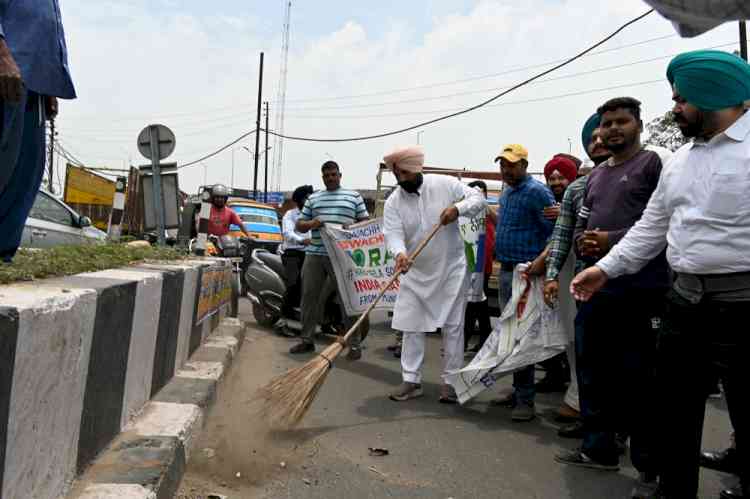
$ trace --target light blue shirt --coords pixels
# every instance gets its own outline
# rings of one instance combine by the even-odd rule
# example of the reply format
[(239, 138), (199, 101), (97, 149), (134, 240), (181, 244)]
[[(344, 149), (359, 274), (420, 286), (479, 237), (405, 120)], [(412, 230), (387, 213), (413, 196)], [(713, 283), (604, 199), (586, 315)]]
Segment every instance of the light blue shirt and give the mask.
[(0, 0), (0, 37), (4, 38), (20, 70), (26, 89), (43, 95), (54, 96), (65, 99), (74, 99), (76, 95), (67, 61), (67, 51), (58, 0)]

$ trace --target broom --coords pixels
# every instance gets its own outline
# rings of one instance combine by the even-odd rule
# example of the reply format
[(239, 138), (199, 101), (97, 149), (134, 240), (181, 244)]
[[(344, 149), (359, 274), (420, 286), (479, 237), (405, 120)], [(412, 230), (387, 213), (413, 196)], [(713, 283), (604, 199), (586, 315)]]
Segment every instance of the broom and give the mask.
[[(259, 412), (266, 421), (271, 421), (273, 426), (281, 428), (290, 428), (296, 426), (304, 416), (315, 398), (336, 358), (342, 351), (347, 344), (350, 338), (388, 290), (396, 281), (402, 272), (398, 271), (391, 278), (386, 285), (382, 287), (376, 298), (343, 337), (330, 345), (314, 358), (305, 364), (273, 379), (265, 386), (259, 389), (254, 398), (261, 401), (261, 407)], [(416, 258), (441, 227), (439, 222), (424, 239), (409, 257), (410, 262)]]

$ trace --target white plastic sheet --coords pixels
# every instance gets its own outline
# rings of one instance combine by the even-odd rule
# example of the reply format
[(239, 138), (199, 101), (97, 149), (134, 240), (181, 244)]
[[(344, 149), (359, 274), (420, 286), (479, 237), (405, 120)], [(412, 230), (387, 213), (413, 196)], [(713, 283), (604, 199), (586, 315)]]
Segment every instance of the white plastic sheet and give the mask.
[(548, 307), (543, 301), (543, 277), (534, 277), (527, 281), (520, 275), (526, 266), (518, 265), (513, 274), (513, 295), (503, 312), (492, 333), (469, 365), (445, 376), (445, 381), (454, 387), (460, 403), (464, 403), (495, 384), (499, 378), (520, 368), (540, 362), (565, 351), (567, 339), (557, 310)]

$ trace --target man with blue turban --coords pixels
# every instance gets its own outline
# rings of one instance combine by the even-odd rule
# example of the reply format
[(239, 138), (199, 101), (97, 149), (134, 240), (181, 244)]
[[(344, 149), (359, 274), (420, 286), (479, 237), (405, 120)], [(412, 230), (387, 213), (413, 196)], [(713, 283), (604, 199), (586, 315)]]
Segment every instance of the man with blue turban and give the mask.
[(657, 382), (662, 410), (653, 411), (660, 417), (658, 432), (662, 446), (659, 462), (660, 498), (696, 498), (699, 479), (698, 469), (705, 404), (712, 378), (722, 378), (730, 418), (735, 431), (736, 451), (735, 469), (740, 478), (740, 486), (721, 492), (722, 499), (750, 497), (750, 406), (747, 402), (750, 384), (746, 369), (750, 338), (744, 325), (750, 300), (750, 117), (744, 105), (750, 98), (750, 67), (743, 59), (727, 53), (714, 51), (696, 51), (677, 56), (669, 65), (667, 76), (673, 90), (675, 120), (684, 135), (695, 139), (676, 151), (640, 220), (603, 259), (574, 278), (570, 288), (578, 300), (587, 300), (610, 279), (636, 272), (666, 247), (668, 261), (675, 274), (659, 336)]

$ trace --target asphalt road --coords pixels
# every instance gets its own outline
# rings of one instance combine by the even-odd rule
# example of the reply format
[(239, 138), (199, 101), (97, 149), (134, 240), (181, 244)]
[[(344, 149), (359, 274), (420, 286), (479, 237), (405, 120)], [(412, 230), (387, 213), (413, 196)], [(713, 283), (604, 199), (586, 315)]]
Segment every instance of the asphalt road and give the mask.
[[(393, 403), (385, 397), (400, 381), (399, 363), (385, 348), (393, 339), (382, 317), (375, 319), (363, 358), (356, 362), (338, 361), (300, 428), (289, 432), (270, 432), (254, 413), (252, 393), (272, 377), (311, 358), (292, 357), (286, 352), (293, 341), (255, 326), (246, 301), (241, 308), (241, 318), (253, 324), (245, 342), (220, 391), (218, 401), (195, 448), (177, 499), (207, 499), (211, 496), (248, 499), (304, 498), (309, 499), (421, 498), (464, 499), (505, 498), (512, 499), (595, 499), (628, 497), (635, 473), (625, 457), (621, 471), (616, 473), (570, 468), (553, 461), (556, 451), (579, 443), (559, 438), (550, 413), (559, 403), (563, 394), (540, 394), (536, 403), (540, 417), (530, 423), (511, 423), (509, 410), (488, 406), (488, 399), (510, 391), (510, 379), (503, 380), (496, 389), (465, 407), (438, 404), (440, 345), (439, 337), (429, 337), (423, 398), (403, 403)], [(707, 410), (704, 438), (706, 448), (724, 448), (729, 441), (730, 425), (723, 400), (711, 401)], [(716, 498), (722, 489), (735, 483), (731, 476), (703, 470), (700, 498)], [(368, 447), (386, 448), (390, 455), (379, 457), (369, 456)]]

